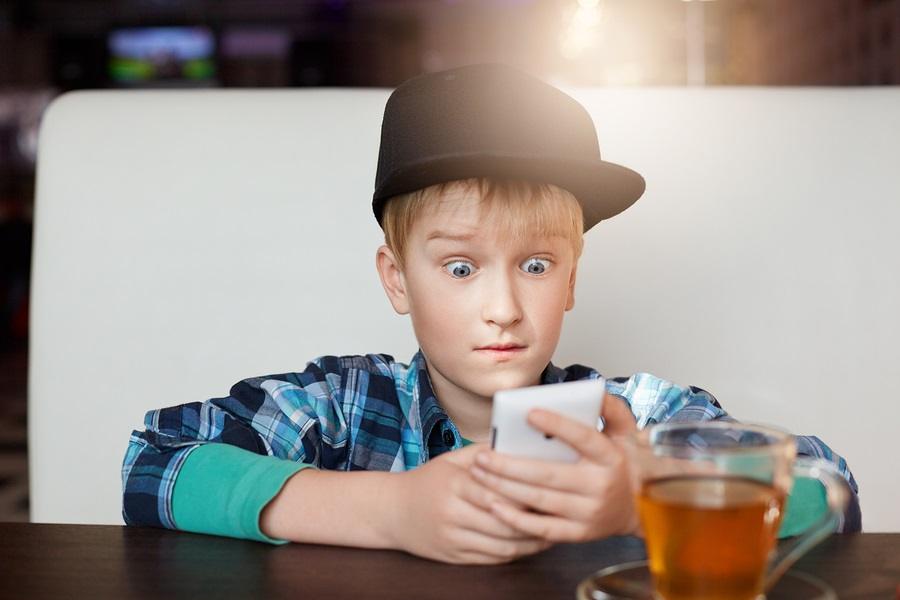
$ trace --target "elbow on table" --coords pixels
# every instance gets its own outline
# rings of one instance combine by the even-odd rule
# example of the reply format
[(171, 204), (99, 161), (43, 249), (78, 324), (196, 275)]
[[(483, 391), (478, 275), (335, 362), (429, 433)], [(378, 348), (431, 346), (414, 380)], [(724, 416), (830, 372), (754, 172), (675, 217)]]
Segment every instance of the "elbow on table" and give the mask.
[(839, 533), (857, 533), (861, 532), (862, 528), (861, 510), (858, 496), (855, 492), (850, 494), (848, 505), (844, 513), (844, 517), (839, 529)]

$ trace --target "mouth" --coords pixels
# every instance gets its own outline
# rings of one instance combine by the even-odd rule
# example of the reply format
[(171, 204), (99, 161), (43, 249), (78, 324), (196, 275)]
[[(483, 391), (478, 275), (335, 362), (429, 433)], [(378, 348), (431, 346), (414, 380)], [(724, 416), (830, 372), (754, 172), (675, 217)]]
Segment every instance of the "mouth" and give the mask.
[(480, 354), (496, 359), (511, 358), (525, 351), (527, 346), (519, 344), (493, 344), (475, 348), (475, 351)]

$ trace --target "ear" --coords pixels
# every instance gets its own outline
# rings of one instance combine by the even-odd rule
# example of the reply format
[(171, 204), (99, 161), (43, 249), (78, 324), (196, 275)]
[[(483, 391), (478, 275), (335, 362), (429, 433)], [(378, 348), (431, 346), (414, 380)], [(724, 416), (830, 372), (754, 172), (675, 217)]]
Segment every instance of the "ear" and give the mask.
[(573, 265), (570, 276), (567, 292), (567, 299), (565, 309), (567, 311), (571, 310), (574, 306), (575, 302), (575, 293), (574, 295), (575, 288), (577, 268), (577, 260)]
[(382, 284), (390, 302), (396, 312), (401, 315), (410, 313), (405, 279), (395, 256), (391, 249), (384, 245), (378, 248), (376, 255), (376, 266)]

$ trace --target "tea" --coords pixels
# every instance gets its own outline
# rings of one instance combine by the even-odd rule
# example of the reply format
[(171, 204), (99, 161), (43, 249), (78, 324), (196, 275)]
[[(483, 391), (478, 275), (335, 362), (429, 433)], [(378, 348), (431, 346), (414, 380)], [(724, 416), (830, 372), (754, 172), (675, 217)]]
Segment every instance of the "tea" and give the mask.
[(658, 594), (666, 600), (707, 600), (721, 599), (736, 600), (757, 598), (762, 590), (768, 559), (774, 545), (784, 503), (784, 494), (763, 482), (741, 477), (720, 475), (677, 475), (643, 482), (639, 498), (639, 507), (645, 535), (650, 568)]

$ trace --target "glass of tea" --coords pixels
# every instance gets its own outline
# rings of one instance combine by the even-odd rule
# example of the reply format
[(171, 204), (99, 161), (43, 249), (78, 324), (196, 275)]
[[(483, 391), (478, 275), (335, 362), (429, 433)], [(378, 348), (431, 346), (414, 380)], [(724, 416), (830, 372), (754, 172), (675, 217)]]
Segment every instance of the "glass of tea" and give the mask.
[[(704, 422), (696, 423), (664, 423), (636, 433), (630, 445), (636, 477), (638, 507), (655, 597), (666, 600), (758, 599), (803, 554), (834, 530), (845, 512), (850, 492), (845, 480), (828, 461), (796, 457), (796, 444), (793, 435), (771, 427), (727, 422)], [(795, 477), (816, 478), (824, 488), (828, 511), (802, 534), (778, 546), (776, 540), (786, 501)]]

